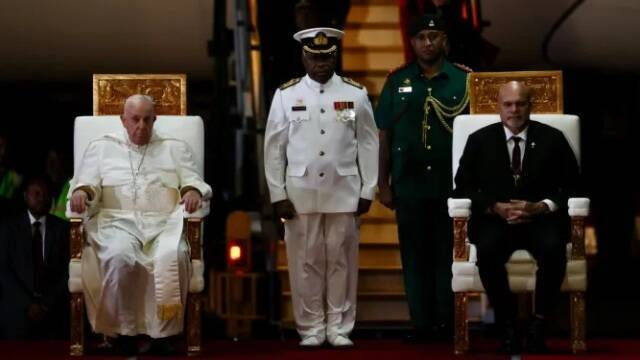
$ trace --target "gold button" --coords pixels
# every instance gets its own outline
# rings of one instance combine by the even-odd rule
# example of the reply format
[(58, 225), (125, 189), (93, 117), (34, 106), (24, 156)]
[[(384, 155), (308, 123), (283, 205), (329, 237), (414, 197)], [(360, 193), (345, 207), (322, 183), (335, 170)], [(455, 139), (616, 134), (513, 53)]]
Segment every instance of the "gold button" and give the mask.
[(431, 170), (431, 166), (427, 166), (427, 171), (430, 171)]
[(430, 124), (429, 126), (428, 124), (427, 129), (430, 130), (431, 128)]
[(431, 150), (431, 146), (429, 144), (427, 147), (427, 150)]

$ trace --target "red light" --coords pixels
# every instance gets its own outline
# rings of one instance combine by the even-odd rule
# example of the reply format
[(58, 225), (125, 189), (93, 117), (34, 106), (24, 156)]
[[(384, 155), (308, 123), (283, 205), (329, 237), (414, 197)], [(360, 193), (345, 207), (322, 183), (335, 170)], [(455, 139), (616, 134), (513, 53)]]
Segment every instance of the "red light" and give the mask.
[(236, 245), (232, 245), (229, 249), (229, 259), (232, 261), (236, 261), (242, 258), (242, 250), (240, 246)]

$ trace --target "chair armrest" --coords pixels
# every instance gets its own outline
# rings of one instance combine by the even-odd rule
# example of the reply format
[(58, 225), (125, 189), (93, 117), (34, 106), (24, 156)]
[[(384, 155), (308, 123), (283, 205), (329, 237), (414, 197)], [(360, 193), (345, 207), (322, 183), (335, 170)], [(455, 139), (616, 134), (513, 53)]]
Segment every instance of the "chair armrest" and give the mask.
[(453, 220), (453, 256), (454, 262), (461, 261), (469, 261), (469, 245), (467, 242), (467, 225), (468, 219), (471, 213), (471, 199), (459, 199), (449, 198), (447, 202), (449, 215)]
[(569, 216), (573, 217), (578, 216), (584, 217), (588, 216), (590, 207), (590, 198), (568, 198), (568, 212)]
[(585, 217), (589, 215), (590, 199), (588, 198), (570, 198), (568, 201), (568, 213), (571, 218), (571, 241), (572, 245), (571, 252), (571, 260), (581, 260), (585, 258)]
[(468, 218), (471, 214), (471, 200), (464, 198), (459, 199), (453, 198), (449, 198), (447, 202), (449, 215), (452, 218)]

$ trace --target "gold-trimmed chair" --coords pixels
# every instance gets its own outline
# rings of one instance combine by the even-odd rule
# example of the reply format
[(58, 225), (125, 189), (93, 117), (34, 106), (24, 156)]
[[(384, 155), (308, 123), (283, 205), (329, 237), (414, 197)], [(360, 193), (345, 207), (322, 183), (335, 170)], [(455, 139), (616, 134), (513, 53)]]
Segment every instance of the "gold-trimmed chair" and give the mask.
[[(104, 134), (121, 131), (122, 127), (119, 116), (125, 99), (131, 95), (139, 93), (152, 96), (156, 104), (157, 119), (154, 127), (188, 142), (193, 151), (200, 175), (204, 177), (204, 124), (199, 116), (186, 116), (186, 75), (162, 75), (94, 75), (93, 82), (94, 116), (81, 116), (76, 118), (74, 126), (74, 170), (77, 170), (84, 150), (90, 141)], [(202, 218), (208, 214), (208, 203), (201, 209), (184, 217), (186, 237), (190, 247), (192, 270), (186, 307), (185, 337), (188, 355), (198, 355), (201, 350), (201, 329), (202, 291), (204, 287), (204, 264), (202, 256)], [(85, 218), (83, 214), (72, 214), (71, 218), (69, 280), (70, 302), (70, 356), (80, 356), (84, 354), (84, 317), (85, 309), (82, 279), (82, 253), (87, 250), (83, 223)]]
[[(468, 136), (475, 131), (490, 124), (500, 121), (497, 108), (497, 94), (500, 86), (510, 80), (519, 80), (525, 82), (533, 91), (533, 106), (531, 118), (557, 128), (563, 132), (580, 164), (580, 125), (578, 116), (563, 114), (562, 89), (562, 73), (558, 71), (535, 72), (473, 73), (470, 76), (471, 115), (464, 115), (456, 117), (453, 128), (453, 141), (452, 156), (454, 177)], [(454, 346), (454, 354), (465, 354), (469, 349), (469, 338), (467, 312), (469, 295), (484, 292), (476, 263), (476, 250), (472, 239), (467, 238), (467, 225), (471, 212), (471, 199), (448, 199), (449, 215), (453, 218), (453, 242), (452, 289), (455, 295)], [(589, 211), (589, 198), (571, 198), (568, 202), (569, 214), (571, 218), (571, 242), (567, 247), (567, 269), (561, 290), (570, 293), (570, 310), (571, 342), (573, 353), (586, 351), (585, 326), (585, 293), (587, 285), (587, 267), (585, 258), (584, 233), (585, 219)], [(536, 262), (526, 250), (517, 250), (511, 257), (506, 266), (508, 271), (511, 290), (516, 293), (533, 292), (535, 287)]]

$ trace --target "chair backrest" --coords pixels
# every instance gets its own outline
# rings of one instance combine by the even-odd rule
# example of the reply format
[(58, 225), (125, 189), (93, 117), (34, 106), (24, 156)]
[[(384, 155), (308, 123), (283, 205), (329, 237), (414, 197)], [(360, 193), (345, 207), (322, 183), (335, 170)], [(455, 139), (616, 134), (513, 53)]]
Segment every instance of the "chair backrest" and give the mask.
[[(193, 153), (200, 175), (204, 177), (204, 125), (202, 119), (198, 116), (161, 116), (159, 115), (154, 125), (155, 130), (167, 135), (186, 141)], [(74, 130), (74, 174), (78, 169), (86, 148), (90, 142), (106, 134), (125, 131), (119, 116), (110, 115), (106, 116), (80, 116), (75, 119)]]
[[(453, 128), (452, 163), (453, 176), (454, 178), (458, 168), (460, 157), (461, 157), (469, 135), (478, 130), (486, 126), (500, 121), (499, 115), (495, 114), (478, 114), (476, 115), (461, 115), (456, 117), (454, 121)], [(562, 131), (569, 143), (574, 153), (579, 164), (581, 163), (580, 150), (580, 130), (579, 117), (575, 115), (559, 114), (531, 114), (531, 119), (549, 125)]]

